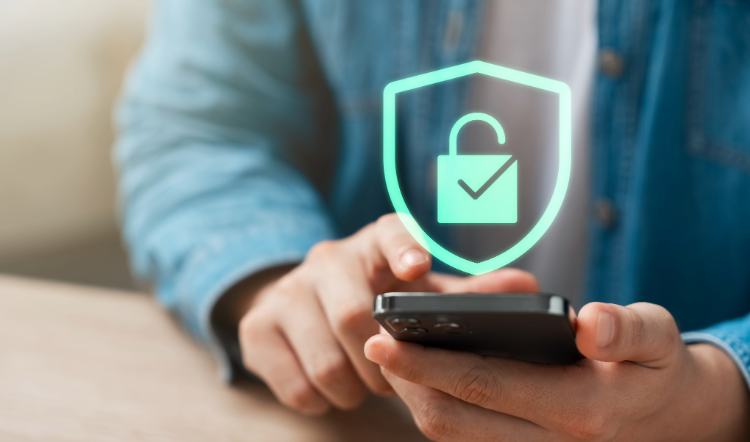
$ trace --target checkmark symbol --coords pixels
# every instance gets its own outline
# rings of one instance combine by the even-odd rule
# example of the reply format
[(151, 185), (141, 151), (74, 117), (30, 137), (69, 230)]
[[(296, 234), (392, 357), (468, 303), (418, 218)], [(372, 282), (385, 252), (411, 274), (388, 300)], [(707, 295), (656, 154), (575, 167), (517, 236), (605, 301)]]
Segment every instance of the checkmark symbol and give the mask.
[(458, 181), (459, 186), (463, 188), (472, 199), (476, 200), (489, 189), (494, 182), (502, 176), (502, 174), (517, 161), (508, 161), (490, 177), (477, 191), (474, 191), (464, 180), (460, 179)]

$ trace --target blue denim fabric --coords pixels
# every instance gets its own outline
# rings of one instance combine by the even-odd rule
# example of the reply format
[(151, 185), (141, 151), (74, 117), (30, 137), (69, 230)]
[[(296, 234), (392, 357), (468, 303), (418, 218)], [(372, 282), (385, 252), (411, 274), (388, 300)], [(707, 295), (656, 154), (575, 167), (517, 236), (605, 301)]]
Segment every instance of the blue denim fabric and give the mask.
[[(303, 259), (310, 247), (318, 241), (348, 235), (392, 209), (386, 193), (382, 170), (382, 91), (387, 82), (472, 60), (479, 37), (482, 2), (467, 0), (157, 0), (147, 44), (130, 76), (118, 116), (122, 133), (116, 149), (125, 232), (136, 274), (155, 283), (160, 301), (178, 313), (196, 335), (218, 349), (208, 320), (215, 301), (230, 285), (262, 269)], [(750, 362), (750, 224), (750, 2), (742, 0), (601, 0), (598, 17), (599, 45), (617, 52), (625, 63), (621, 76), (596, 76), (593, 126), (591, 202), (607, 197), (617, 210), (617, 223), (604, 225), (590, 219), (591, 253), (587, 299), (625, 304), (640, 301), (659, 303), (670, 310), (683, 330), (706, 330), (685, 335), (686, 342), (711, 342), (734, 356), (747, 378)], [(404, 194), (424, 196), (414, 200), (413, 212), (422, 213), (435, 203), (422, 167), (438, 155), (448, 129), (464, 111), (465, 83), (456, 82), (421, 96), (407, 96), (399, 105), (401, 167), (413, 172), (404, 181)]]

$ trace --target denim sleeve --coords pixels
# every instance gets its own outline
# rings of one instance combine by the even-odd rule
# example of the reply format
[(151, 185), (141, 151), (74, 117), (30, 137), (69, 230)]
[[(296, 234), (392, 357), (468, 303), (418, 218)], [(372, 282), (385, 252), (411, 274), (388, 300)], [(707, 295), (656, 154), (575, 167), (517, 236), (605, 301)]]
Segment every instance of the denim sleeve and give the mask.
[(299, 43), (302, 24), (299, 12), (287, 0), (157, 0), (147, 43), (130, 75), (117, 116), (121, 133), (115, 149), (115, 161), (120, 171), (119, 189), (125, 236), (135, 275), (154, 284), (160, 301), (212, 350), (228, 376), (227, 356), (218, 343), (210, 324), (210, 313), (217, 299), (231, 286), (251, 274), (273, 266), (301, 261), (311, 246), (334, 235), (333, 225), (314, 183), (291, 161), (311, 157), (331, 164), (333, 160), (318, 149), (315, 116), (320, 100), (319, 93), (308, 86), (308, 68)]
[(693, 332), (683, 333), (683, 341), (688, 344), (705, 343), (712, 344), (725, 351), (735, 362), (738, 366), (748, 386), (750, 386), (750, 315), (741, 318), (720, 323), (709, 328), (702, 330)]

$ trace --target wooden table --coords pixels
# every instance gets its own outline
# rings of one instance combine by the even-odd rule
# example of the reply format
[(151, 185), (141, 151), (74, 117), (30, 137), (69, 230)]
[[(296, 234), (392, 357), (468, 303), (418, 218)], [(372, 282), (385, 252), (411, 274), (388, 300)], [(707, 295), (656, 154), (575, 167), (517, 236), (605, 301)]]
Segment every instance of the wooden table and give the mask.
[(141, 294), (7, 277), (0, 277), (0, 441), (251, 441), (274, 442), (424, 441), (398, 399), (372, 398), (355, 412), (332, 412), (322, 418), (303, 417), (280, 406), (264, 386), (248, 383), (235, 387), (226, 386), (218, 380), (214, 363), (205, 351), (189, 339), (151, 297)]

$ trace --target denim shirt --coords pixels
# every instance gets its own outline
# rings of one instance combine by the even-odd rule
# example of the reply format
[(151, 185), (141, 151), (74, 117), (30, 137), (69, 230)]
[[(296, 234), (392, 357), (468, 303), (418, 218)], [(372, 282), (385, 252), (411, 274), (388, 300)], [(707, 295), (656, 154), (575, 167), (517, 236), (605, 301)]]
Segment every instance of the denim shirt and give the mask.
[[(157, 0), (147, 44), (130, 76), (118, 117), (122, 133), (116, 147), (125, 233), (136, 275), (155, 284), (160, 301), (180, 316), (186, 325), (225, 361), (209, 319), (216, 300), (233, 284), (265, 268), (302, 261), (313, 243), (348, 235), (392, 209), (384, 184), (382, 158), (382, 99), (384, 86), (391, 81), (473, 60), (479, 38), (482, 2), (474, 0)], [(592, 126), (590, 254), (586, 300), (624, 304), (645, 301), (663, 305), (674, 315), (686, 342), (711, 342), (735, 358), (747, 380), (750, 367), (750, 34), (750, 2), (742, 0), (601, 0), (597, 11), (601, 68), (595, 78)], [(466, 85), (458, 81), (424, 97), (405, 100), (399, 111), (404, 166), (417, 168), (439, 154), (440, 141), (465, 108)], [(424, 194), (426, 180), (417, 173), (403, 184), (405, 193)], [(427, 199), (411, 208), (418, 214), (435, 202)]]

